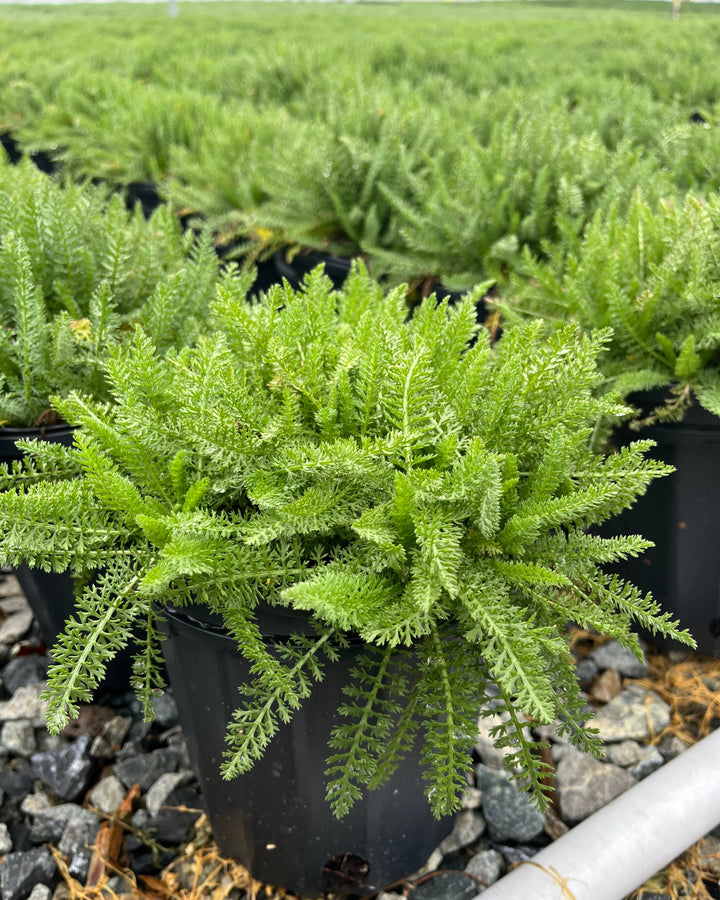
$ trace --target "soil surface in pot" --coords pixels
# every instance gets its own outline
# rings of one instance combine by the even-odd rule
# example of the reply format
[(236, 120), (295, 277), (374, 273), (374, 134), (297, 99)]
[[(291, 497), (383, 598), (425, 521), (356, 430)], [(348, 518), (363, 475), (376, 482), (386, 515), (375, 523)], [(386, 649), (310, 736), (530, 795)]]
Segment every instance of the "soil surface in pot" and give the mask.
[[(251, 882), (246, 869), (219, 855), (203, 810), (203, 800), (192, 772), (173, 697), (168, 692), (156, 701), (157, 721), (145, 724), (131, 692), (109, 692), (81, 710), (80, 716), (59, 736), (50, 736), (44, 727), (42, 694), (49, 660), (31, 611), (13, 575), (0, 574), (0, 895), (6, 900), (96, 900), (100, 897), (145, 900), (232, 900), (293, 898), (287, 891)], [(509, 869), (525, 860), (613, 798), (720, 725), (720, 660), (683, 651), (664, 652), (648, 645), (642, 665), (613, 641), (575, 630), (569, 638), (580, 680), (606, 744), (607, 758), (604, 764), (583, 756), (559, 738), (553, 726), (534, 730), (537, 737), (548, 740), (555, 784), (552, 809), (541, 816), (502, 774), (500, 754), (487, 734), (494, 723), (492, 704), (482, 712), (475, 749), (475, 768), (453, 830), (418, 872), (387, 888), (382, 900), (470, 900)], [(720, 897), (720, 828), (702, 840), (632, 896), (632, 900), (671, 900)]]

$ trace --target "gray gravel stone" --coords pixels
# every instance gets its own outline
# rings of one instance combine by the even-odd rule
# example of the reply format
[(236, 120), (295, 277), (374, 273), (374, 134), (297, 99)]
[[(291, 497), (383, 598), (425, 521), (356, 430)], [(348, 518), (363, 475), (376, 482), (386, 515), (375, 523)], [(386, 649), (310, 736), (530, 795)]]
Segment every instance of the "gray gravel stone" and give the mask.
[(60, 852), (71, 858), (88, 849), (94, 842), (99, 826), (98, 820), (92, 813), (88, 816), (73, 816), (68, 819), (63, 830), (58, 845)]
[(178, 725), (178, 712), (176, 703), (171, 693), (166, 691), (161, 696), (157, 697), (152, 701), (152, 705), (155, 712), (155, 720), (162, 728), (169, 728)]
[(60, 840), (69, 821), (74, 820), (82, 823), (88, 828), (97, 831), (98, 825), (98, 819), (91, 811), (73, 803), (65, 803), (42, 810), (35, 815), (31, 828), (31, 839), (37, 843), (51, 842), (56, 843)]
[(24, 797), (20, 807), (21, 811), (27, 815), (34, 816), (40, 812), (51, 807), (52, 803), (50, 799), (46, 793), (42, 791), (38, 791)]
[(0, 582), (0, 599), (11, 597), (19, 596), (23, 593), (17, 578), (9, 571), (3, 573)]
[(7, 692), (11, 695), (15, 694), (17, 690), (30, 684), (45, 681), (47, 676), (48, 662), (47, 657), (36, 654), (20, 656), (10, 660), (3, 670), (2, 675), (3, 684)]
[(480, 812), (475, 810), (464, 810), (455, 817), (453, 831), (440, 843), (439, 848), (445, 857), (473, 843), (484, 833), (486, 826), (485, 820)]
[(500, 844), (496, 848), (500, 853), (508, 866), (512, 866), (530, 859), (539, 851), (539, 848), (526, 846), (510, 846)]
[(529, 841), (542, 833), (544, 826), (544, 816), (530, 802), (526, 794), (522, 794), (517, 787), (508, 780), (504, 774), (493, 770), (482, 764), (476, 767), (476, 777), (478, 786), (482, 792), (482, 808), (491, 838), (495, 841), (513, 840), (518, 841)]
[(612, 639), (593, 650), (588, 656), (597, 666), (599, 670), (616, 669), (623, 677), (634, 678), (642, 678), (648, 674), (648, 667), (645, 661), (639, 661), (632, 651), (621, 646), (616, 639)]
[(24, 596), (20, 595), (6, 598), (0, 601), (0, 606), (7, 617), (0, 621), (0, 643), (13, 644), (23, 638), (31, 628), (33, 620), (33, 614)]
[(636, 784), (636, 779), (627, 771), (617, 766), (607, 763), (602, 763), (576, 750), (565, 754), (557, 766), (556, 771), (557, 792), (561, 815), (565, 822), (572, 823), (581, 821), (604, 806), (611, 800)]
[(37, 682), (19, 688), (8, 701), (0, 702), (0, 722), (15, 720), (30, 720), (34, 727), (44, 727), (48, 702), (42, 700), (40, 696), (46, 687), (46, 682)]
[(121, 782), (113, 774), (102, 779), (93, 789), (89, 795), (89, 801), (91, 805), (107, 815), (112, 815), (116, 813), (126, 794), (126, 790)]
[(482, 793), (477, 787), (468, 787), (464, 792), (461, 799), (461, 802), (464, 809), (478, 809), (481, 807), (482, 799)]
[(478, 885), (473, 879), (457, 871), (446, 871), (424, 881), (410, 891), (408, 900), (469, 900), (478, 893)]
[(0, 856), (11, 852), (13, 848), (13, 844), (8, 827), (4, 822), (0, 824)]
[(465, 872), (481, 880), (485, 885), (478, 885), (478, 893), (482, 892), (489, 886), (499, 879), (503, 868), (503, 860), (501, 854), (497, 851), (493, 849), (489, 849), (478, 852), (471, 858), (465, 868)]
[(688, 745), (677, 736), (671, 734), (664, 737), (660, 742), (658, 748), (666, 761), (668, 761), (675, 758), (688, 749)]
[[(512, 748), (504, 747), (498, 748), (490, 734), (491, 730), (498, 725), (510, 722), (510, 715), (506, 710), (494, 711), (486, 706), (484, 714), (478, 719), (478, 735), (476, 740), (475, 749), (483, 763), (490, 768), (500, 770), (504, 769), (504, 759), (512, 753)], [(522, 730), (529, 736), (529, 727)]]
[(641, 760), (628, 771), (639, 781), (656, 771), (665, 763), (665, 759), (657, 747), (653, 746), (643, 747), (643, 755)]
[(65, 800), (74, 800), (80, 797), (88, 787), (94, 765), (87, 755), (91, 739), (89, 735), (84, 735), (60, 750), (34, 754), (31, 758), (33, 769), (37, 777), (57, 795)]
[(14, 769), (8, 769), (0, 766), (0, 793), (5, 794), (10, 798), (24, 797), (32, 791), (33, 784), (31, 776), (29, 772), (17, 769), (17, 765)]
[(644, 741), (659, 733), (669, 724), (671, 715), (669, 706), (654, 692), (636, 685), (631, 685), (620, 694), (599, 710), (593, 719), (588, 723), (589, 727), (598, 728), (600, 740), (606, 743), (634, 740)]
[(156, 750), (151, 753), (134, 756), (120, 761), (114, 767), (115, 774), (128, 789), (135, 783), (139, 784), (141, 791), (146, 792), (161, 775), (177, 770), (179, 763), (179, 753), (175, 748), (170, 747)]
[(50, 851), (43, 847), (24, 852), (11, 853), (6, 855), (0, 868), (0, 896), (5, 900), (25, 900), (36, 885), (45, 885), (52, 886), (56, 875), (56, 866)]
[[(148, 791), (146, 797), (146, 807), (151, 816), (156, 816), (169, 797), (175, 789), (191, 781), (194, 776), (192, 771), (185, 770), (175, 773), (167, 773), (161, 776), (151, 787)], [(460, 820), (462, 813), (456, 822)]]
[(29, 722), (24, 720), (12, 720), (4, 723), (0, 729), (0, 748), (13, 755), (27, 757), (31, 756), (37, 749), (34, 726)]
[(643, 747), (635, 741), (628, 740), (615, 745), (610, 745), (607, 749), (607, 757), (610, 762), (621, 767), (628, 768), (636, 765), (642, 761), (643, 757)]
[(60, 734), (49, 734), (44, 728), (39, 728), (36, 732), (37, 751), (43, 753), (52, 751), (56, 751), (66, 746), (70, 743), (69, 739)]
[(128, 717), (116, 716), (104, 726), (100, 734), (94, 740), (90, 750), (90, 756), (101, 759), (112, 759), (121, 747), (132, 724), (132, 719)]
[(45, 885), (35, 885), (32, 890), (27, 900), (51, 900), (52, 892), (50, 888)]
[(90, 848), (94, 844), (98, 830), (98, 821), (94, 817), (91, 819), (71, 818), (67, 823), (63, 831), (58, 847), (61, 853), (70, 859), (69, 868), (70, 875), (84, 884), (93, 852)]
[(575, 675), (581, 687), (587, 690), (591, 685), (595, 676), (599, 671), (598, 666), (594, 660), (590, 658), (586, 658), (577, 663), (575, 669)]

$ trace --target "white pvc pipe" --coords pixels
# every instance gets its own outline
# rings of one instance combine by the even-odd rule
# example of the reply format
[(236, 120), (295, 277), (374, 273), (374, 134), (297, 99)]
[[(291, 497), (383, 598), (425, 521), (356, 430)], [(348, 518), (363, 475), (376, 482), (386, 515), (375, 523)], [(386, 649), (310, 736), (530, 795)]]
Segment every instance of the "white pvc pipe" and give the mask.
[(717, 730), (669, 762), (538, 853), (531, 862), (522, 864), (478, 896), (485, 900), (622, 900), (720, 823), (720, 730)]

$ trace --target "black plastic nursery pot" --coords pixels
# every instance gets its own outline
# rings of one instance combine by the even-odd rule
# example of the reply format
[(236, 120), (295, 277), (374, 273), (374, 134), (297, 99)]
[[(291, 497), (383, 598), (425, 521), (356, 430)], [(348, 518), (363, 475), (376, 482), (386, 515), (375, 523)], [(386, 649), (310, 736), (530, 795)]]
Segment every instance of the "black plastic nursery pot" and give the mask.
[[(656, 480), (630, 510), (625, 511), (602, 531), (606, 534), (640, 534), (656, 544), (639, 558), (626, 560), (613, 568), (643, 591), (650, 591), (663, 610), (671, 613), (695, 638), (700, 652), (718, 654), (720, 649), (720, 420), (699, 406), (693, 406), (681, 423), (658, 424), (635, 432), (623, 427), (617, 434), (614, 442), (620, 446), (633, 440), (649, 438), (658, 444), (648, 454), (676, 467), (674, 474)], [(661, 639), (647, 635), (655, 643)]]
[(17, 141), (12, 136), (9, 132), (0, 133), (0, 147), (2, 147), (6, 154), (8, 159), (11, 164), (16, 164), (22, 159), (22, 152)]
[[(47, 572), (22, 565), (13, 570), (40, 627), (45, 646), (51, 649), (58, 637), (64, 630), (67, 619), (75, 612), (75, 587), (73, 579), (69, 573)], [(39, 439), (60, 443), (66, 446), (72, 445), (74, 428), (63, 424), (38, 427), (22, 428), (0, 427), (0, 463), (22, 458), (22, 451), (15, 445), (18, 439)], [(126, 647), (108, 665), (101, 689), (128, 691), (132, 670), (132, 650)]]
[(286, 279), (295, 291), (300, 288), (305, 277), (320, 264), (324, 265), (326, 274), (332, 282), (335, 289), (341, 289), (350, 272), (353, 258), (336, 256), (312, 249), (303, 249), (288, 258), (285, 250), (278, 250), (274, 256), (274, 262), (278, 275), (278, 280)]
[(130, 210), (134, 209), (136, 205), (140, 204), (144, 218), (149, 219), (159, 206), (161, 205), (162, 201), (155, 184), (151, 182), (130, 182), (125, 188), (126, 206)]
[[(207, 609), (168, 609), (165, 625), (164, 655), (193, 767), (200, 781), (213, 834), (221, 853), (242, 863), (256, 880), (310, 896), (326, 892), (365, 896), (419, 869), (439, 842), (451, 831), (452, 820), (434, 820), (424, 795), (418, 752), (405, 759), (389, 783), (360, 800), (343, 819), (335, 819), (325, 798), (325, 771), (330, 731), (340, 718), (337, 711), (344, 698), (342, 689), (350, 677), (350, 668), (363, 646), (350, 647), (337, 663), (327, 665), (325, 677), (287, 725), (282, 725), (262, 758), (249, 773), (227, 782), (219, 774), (225, 748), (225, 728), (240, 700), (238, 687), (249, 678), (249, 667), (232, 639)], [(260, 628), (276, 642), (282, 642), (291, 631), (298, 630), (298, 619), (272, 610)]]

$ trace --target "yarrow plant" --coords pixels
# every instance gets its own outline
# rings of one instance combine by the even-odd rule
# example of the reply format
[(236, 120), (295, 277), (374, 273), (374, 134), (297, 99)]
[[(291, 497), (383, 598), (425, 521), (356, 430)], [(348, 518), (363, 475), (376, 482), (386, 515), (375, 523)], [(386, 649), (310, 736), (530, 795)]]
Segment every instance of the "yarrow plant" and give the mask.
[(110, 348), (127, 339), (139, 322), (161, 350), (191, 342), (202, 328), (218, 277), (218, 263), (209, 241), (183, 237), (174, 214), (161, 207), (148, 222), (138, 213), (130, 216), (119, 196), (109, 200), (103, 190), (55, 183), (28, 162), (16, 167), (0, 161), (0, 425), (39, 426), (57, 422), (57, 412), (50, 407), (50, 395), (82, 389), (99, 399), (110, 399), (102, 362)]
[[(73, 448), (29, 445), (24, 483), (8, 472), (0, 482), (0, 552), (3, 562), (96, 575), (79, 598), (77, 613), (56, 648), (49, 680), (49, 725), (56, 732), (91, 694), (107, 662), (139, 628), (145, 636), (135, 663), (135, 685), (147, 709), (160, 686), (158, 622), (164, 605), (200, 604), (219, 614), (253, 669), (227, 733), (226, 778), (247, 772), (322, 677), (323, 666), (352, 639), (365, 643), (329, 746), (327, 797), (337, 815), (344, 815), (363, 791), (387, 779), (413, 742), (421, 741), (430, 805), (437, 816), (458, 808), (482, 703), (496, 696), (510, 715), (494, 734), (539, 804), (545, 803), (537, 745), (521, 730), (520, 713), (546, 724), (561, 716), (570, 741), (595, 751), (564, 633), (568, 620), (612, 636), (639, 653), (632, 622), (691, 643), (649, 597), (602, 569), (603, 564), (641, 552), (649, 544), (638, 535), (605, 539), (585, 530), (628, 507), (668, 467), (643, 456), (652, 443), (640, 440), (609, 458), (594, 453), (590, 442), (598, 418), (624, 412), (611, 395), (596, 396), (597, 358), (610, 338), (606, 331), (582, 337), (566, 328), (545, 339), (537, 325), (510, 330), (495, 348), (475, 321), (480, 289), (453, 307), (426, 298), (408, 318), (404, 286), (384, 294), (358, 266), (340, 294), (317, 269), (301, 291), (277, 287), (257, 302), (246, 301), (243, 280), (227, 277), (213, 307), (215, 333), (193, 347), (161, 358), (150, 338), (138, 329), (130, 345), (113, 350), (106, 367), (114, 398), (110, 406), (75, 393), (56, 402), (65, 419), (78, 427)], [(257, 617), (266, 606), (302, 611), (314, 630), (293, 636), (280, 651), (262, 634)]]
[(553, 251), (546, 263), (525, 256), (525, 278), (517, 280), (501, 308), (511, 323), (538, 316), (560, 326), (571, 320), (584, 330), (612, 327), (612, 336), (601, 364), (608, 385), (612, 385), (620, 394), (663, 388), (667, 395), (646, 421), (678, 421), (694, 401), (716, 416), (720, 416), (720, 305), (717, 286), (720, 279), (720, 197), (712, 194), (705, 199), (689, 196), (682, 202), (671, 200), (651, 204), (637, 193), (625, 215), (616, 207), (604, 215), (598, 215), (575, 248)]

